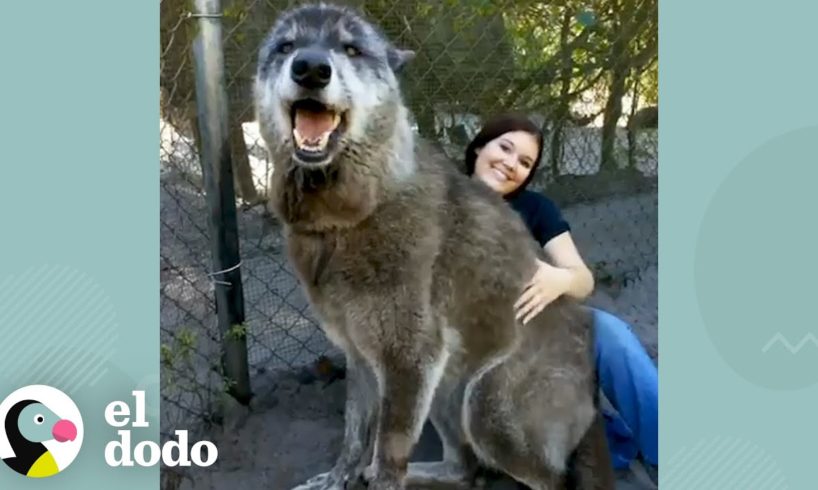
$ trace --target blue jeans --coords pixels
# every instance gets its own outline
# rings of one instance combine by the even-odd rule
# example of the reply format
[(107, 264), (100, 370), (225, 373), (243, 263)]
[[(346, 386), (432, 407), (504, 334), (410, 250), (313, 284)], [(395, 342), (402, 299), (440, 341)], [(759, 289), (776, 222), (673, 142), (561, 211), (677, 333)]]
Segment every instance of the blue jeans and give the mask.
[(603, 410), (609, 447), (615, 468), (627, 468), (633, 459), (640, 455), (645, 462), (658, 467), (658, 374), (656, 366), (648, 355), (637, 336), (632, 332), (628, 324), (611, 314), (595, 308), (596, 362), (602, 391), (619, 414)]

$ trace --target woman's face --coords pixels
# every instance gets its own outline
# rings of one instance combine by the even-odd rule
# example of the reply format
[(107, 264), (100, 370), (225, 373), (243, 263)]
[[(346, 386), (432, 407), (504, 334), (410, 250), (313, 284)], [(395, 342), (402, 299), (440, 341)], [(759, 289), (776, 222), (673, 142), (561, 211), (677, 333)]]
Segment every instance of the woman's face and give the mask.
[(504, 134), (488, 142), (485, 146), (477, 149), (477, 157), (475, 163), (474, 175), (494, 190), (504, 195), (515, 190), (526, 180), (532, 169), (539, 149), (536, 136), (524, 131), (512, 131)]

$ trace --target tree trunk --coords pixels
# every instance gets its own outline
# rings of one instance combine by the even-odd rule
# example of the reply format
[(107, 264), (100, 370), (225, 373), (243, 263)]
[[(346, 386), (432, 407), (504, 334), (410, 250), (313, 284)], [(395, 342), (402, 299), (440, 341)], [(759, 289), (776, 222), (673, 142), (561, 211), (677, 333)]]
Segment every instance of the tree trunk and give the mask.
[(246, 203), (250, 205), (255, 205), (265, 200), (258, 194), (252, 174), (252, 169), (250, 164), (248, 150), (244, 137), (243, 129), (240, 121), (232, 121), (229, 128), (230, 132), (229, 141), (231, 152), (231, 158), (233, 163), (234, 181), (239, 197)]
[(617, 166), (615, 155), (617, 123), (622, 114), (622, 99), (626, 93), (626, 81), (629, 64), (627, 48), (629, 40), (622, 34), (620, 29), (613, 29), (621, 34), (613, 41), (611, 53), (611, 74), (608, 98), (605, 107), (603, 120), (601, 153), (600, 172), (616, 170)]
[(563, 157), (563, 129), (569, 113), (569, 99), (573, 67), (573, 48), (568, 46), (568, 36), (570, 32), (570, 23), (573, 13), (572, 8), (566, 8), (563, 18), (560, 35), (560, 43), (562, 58), (562, 67), (560, 93), (556, 108), (552, 117), (553, 123), (550, 146), (550, 173), (549, 178), (556, 178), (559, 174), (559, 165)]
[(627, 128), (628, 144), (628, 168), (635, 169), (635, 157), (637, 140), (636, 135), (637, 128), (632, 127), (631, 122), (633, 121), (639, 102), (639, 82), (643, 72), (642, 68), (638, 68), (634, 76), (633, 89), (633, 100), (631, 106), (631, 110), (629, 115)]
[(622, 98), (625, 94), (626, 90), (625, 82), (626, 76), (624, 70), (618, 69), (614, 69), (611, 76), (611, 83), (608, 100), (605, 108), (602, 132), (601, 171), (606, 171), (615, 170), (617, 164), (615, 156), (617, 122), (622, 114)]

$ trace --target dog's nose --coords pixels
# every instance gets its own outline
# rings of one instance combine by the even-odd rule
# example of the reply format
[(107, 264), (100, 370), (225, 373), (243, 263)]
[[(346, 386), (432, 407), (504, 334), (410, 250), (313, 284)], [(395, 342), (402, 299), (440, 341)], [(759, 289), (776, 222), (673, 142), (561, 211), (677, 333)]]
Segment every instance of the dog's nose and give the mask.
[(320, 89), (326, 87), (329, 83), (331, 78), (332, 72), (328, 57), (324, 52), (307, 49), (298, 53), (291, 66), (291, 76), (294, 81), (305, 88), (312, 89)]

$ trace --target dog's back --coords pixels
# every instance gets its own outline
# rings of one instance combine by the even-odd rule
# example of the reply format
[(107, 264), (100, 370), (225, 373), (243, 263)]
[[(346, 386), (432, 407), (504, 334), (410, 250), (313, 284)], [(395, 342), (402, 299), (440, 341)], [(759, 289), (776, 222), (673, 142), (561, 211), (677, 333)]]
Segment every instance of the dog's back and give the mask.
[[(566, 341), (549, 345), (556, 351), (565, 351), (568, 345), (586, 345), (590, 319), (585, 309), (569, 299), (558, 299), (525, 327), (513, 320), (513, 305), (523, 292), (525, 285), (536, 272), (536, 259), (548, 260), (517, 213), (494, 191), (459, 172), (453, 163), (424, 145), (418, 144), (418, 170), (412, 182), (404, 184), (391, 204), (402, 209), (393, 211), (395, 216), (403, 216), (405, 220), (399, 225), (407, 235), (417, 234), (436, 237), (436, 245), (428, 251), (436, 255), (429, 273), (433, 279), (431, 301), (446, 317), (447, 327), (459, 330), (469, 351), (480, 357), (485, 350), (499, 349), (497, 337), (521, 338), (536, 343), (548, 336)], [(490, 345), (482, 345), (482, 339), (490, 339)], [(486, 328), (504, 328), (507, 333)]]
[[(544, 254), (516, 212), (496, 193), (459, 173), (453, 164), (419, 145), (417, 181), (406, 184), (403, 190), (407, 197), (392, 201), (397, 205), (406, 202), (407, 207), (394, 215), (425, 215), (426, 236), (436, 236), (435, 260), (431, 261), (431, 303), (457, 339), (437, 393), (443, 407), (462, 403), (466, 408), (457, 414), (451, 411), (438, 416), (450, 418), (449, 424), (464, 427), (466, 437), (482, 462), (513, 473), (504, 457), (517, 459), (512, 466), (522, 467), (515, 476), (521, 481), (539, 481), (526, 474), (537, 470), (526, 467), (526, 459), (536, 468), (544, 457), (557, 476), (564, 473), (572, 452), (579, 447), (587, 482), (588, 466), (600, 463), (587, 453), (598, 457), (604, 437), (596, 420), (596, 387), (593, 353), (592, 317), (589, 310), (565, 298), (558, 299), (525, 326), (515, 320), (513, 306), (536, 267), (535, 258), (545, 260)], [(540, 444), (541, 453), (517, 454), (508, 447), (527, 447)], [(410, 234), (423, 234), (423, 230), (407, 229)], [(599, 479), (601, 489), (610, 481)], [(453, 403), (449, 397), (460, 397)]]

